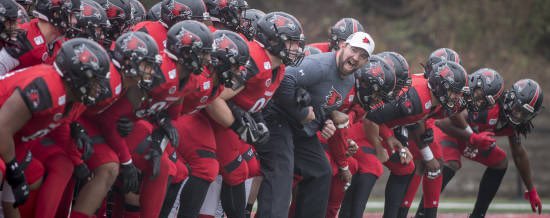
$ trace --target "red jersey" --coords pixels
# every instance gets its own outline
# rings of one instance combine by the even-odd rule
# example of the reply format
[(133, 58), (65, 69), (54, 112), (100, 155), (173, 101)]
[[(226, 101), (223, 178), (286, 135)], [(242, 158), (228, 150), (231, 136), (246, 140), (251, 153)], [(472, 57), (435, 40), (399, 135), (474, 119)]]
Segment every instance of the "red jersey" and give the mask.
[[(220, 95), (223, 89), (223, 85), (214, 85), (214, 81), (210, 76), (208, 72), (203, 72), (203, 74), (199, 75), (195, 83), (198, 88), (196, 91), (189, 94), (185, 96), (183, 104), (181, 114), (190, 114), (195, 113), (199, 111), (204, 108)], [(193, 85), (189, 84), (185, 87)]]
[(16, 90), (18, 90), (32, 115), (31, 119), (15, 134), (14, 140), (16, 144), (33, 140), (43, 137), (59, 126), (76, 120), (84, 111), (86, 107), (80, 103), (67, 104), (65, 85), (53, 66), (42, 64), (16, 71), (0, 76), (0, 105), (4, 103)]
[(486, 131), (493, 132), (499, 136), (510, 136), (515, 134), (514, 129), (506, 121), (502, 113), (502, 108), (498, 104), (486, 110), (478, 112), (468, 112), (468, 116), (467, 120), (472, 129), (477, 132), (481, 132)]
[(307, 45), (308, 46), (314, 47), (319, 49), (320, 50), (322, 51), (320, 52), (330, 52), (330, 50), (329, 46), (330, 46), (329, 42), (320, 42), (316, 43), (312, 43)]
[(181, 100), (181, 92), (177, 90), (183, 90), (179, 86), (179, 78), (176, 69), (175, 63), (165, 55), (163, 57), (163, 63), (161, 66), (162, 74), (154, 86), (152, 90), (148, 92), (147, 98), (139, 102), (131, 102), (127, 92), (101, 114), (101, 119), (97, 119), (98, 125), (102, 126), (101, 130), (108, 144), (112, 146), (119, 156), (121, 163), (128, 162), (131, 158), (125, 139), (119, 135), (116, 127), (116, 123), (121, 117), (125, 117), (134, 120), (148, 117), (163, 110), (175, 108), (170, 106)]
[(244, 110), (251, 112), (259, 112), (264, 108), (272, 97), (284, 77), (285, 67), (283, 64), (277, 66), (273, 66), (265, 50), (260, 45), (257, 41), (253, 41), (251, 42), (247, 42), (251, 56), (251, 58), (247, 64), (246, 69), (247, 69), (245, 77), (246, 81), (245, 88), (236, 95), (231, 100)]
[(18, 59), (20, 63), (15, 69), (20, 69), (36, 65), (43, 63), (52, 64), (54, 60), (56, 52), (60, 49), (62, 43), (65, 41), (64, 36), (59, 36), (59, 40), (56, 40), (50, 43), (47, 43), (45, 38), (41, 32), (38, 26), (38, 18), (34, 18), (29, 22), (20, 25), (20, 28), (27, 32), (27, 38), (33, 47), (32, 50), (24, 54)]
[(96, 104), (92, 106), (88, 107), (84, 114), (86, 116), (94, 116), (99, 114), (105, 110), (110, 106), (121, 96), (122, 92), (122, 76), (114, 66), (111, 62), (110, 67), (110, 87), (109, 91), (102, 96), (99, 97), (100, 101)]
[(402, 126), (415, 123), (420, 120), (425, 119), (429, 117), (440, 116), (441, 112), (441, 106), (434, 107), (432, 103), (431, 91), (428, 86), (428, 82), (426, 78), (422, 75), (418, 75), (414, 74), (412, 77), (412, 84), (408, 91), (407, 96), (402, 96), (406, 98), (403, 103), (410, 111), (409, 115), (392, 121), (386, 124), (388, 127), (392, 128), (396, 126)]
[(142, 21), (144, 22), (137, 23), (132, 29), (132, 31), (139, 31), (144, 32), (151, 36), (155, 41), (157, 44), (159, 51), (160, 54), (164, 53), (164, 49), (166, 48), (166, 42), (168, 29), (159, 21)]

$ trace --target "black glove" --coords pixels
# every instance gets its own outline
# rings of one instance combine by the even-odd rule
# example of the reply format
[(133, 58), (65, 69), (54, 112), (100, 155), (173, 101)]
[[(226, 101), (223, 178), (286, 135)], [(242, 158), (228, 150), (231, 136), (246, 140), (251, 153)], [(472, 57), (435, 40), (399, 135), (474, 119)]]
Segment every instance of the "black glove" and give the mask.
[(151, 179), (153, 179), (157, 177), (160, 171), (160, 160), (163, 152), (162, 145), (161, 146), (162, 142), (164, 136), (162, 132), (163, 131), (154, 130), (151, 136), (151, 140), (152, 142), (149, 151), (145, 156), (145, 159), (151, 161), (152, 167), (152, 172)]
[(269, 138), (269, 132), (267, 127), (264, 123), (258, 124), (255, 120), (250, 113), (243, 110), (239, 107), (231, 103), (228, 105), (232, 112), (235, 119), (233, 123), (230, 127), (239, 137), (241, 139), (247, 143), (253, 145), (260, 145), (266, 142)]
[(123, 185), (122, 190), (124, 194), (131, 192), (136, 193), (140, 192), (139, 191), (139, 171), (132, 162), (129, 164), (121, 164), (120, 169), (120, 175), (123, 181)]
[(4, 47), (7, 53), (13, 57), (13, 58), (17, 59), (23, 55), (24, 54), (32, 50), (33, 49), (32, 45), (27, 38), (27, 32), (22, 30), (18, 30), (16, 34), (16, 39), (14, 40), (9, 40), (5, 42)]
[(431, 128), (427, 128), (424, 133), (420, 136), (420, 140), (422, 141), (425, 146), (429, 146), (432, 142), (433, 143), (434, 138), (433, 131)]
[(169, 116), (166, 112), (161, 112), (157, 115), (156, 122), (157, 120), (157, 125), (163, 130), (165, 135), (167, 136), (171, 143), (174, 148), (178, 147), (179, 143), (179, 135), (177, 129), (171, 124), (171, 120)]
[(311, 102), (311, 97), (308, 91), (302, 88), (297, 88), (295, 96), (297, 104), (301, 107), (305, 107), (310, 106)]
[(23, 172), (15, 158), (11, 162), (7, 163), (6, 176), (6, 180), (11, 187), (14, 195), (15, 201), (13, 207), (17, 207), (22, 204), (24, 204), (27, 199), (29, 195), (30, 190)]
[(261, 145), (265, 144), (269, 139), (270, 135), (270, 133), (265, 121), (261, 112), (257, 112), (252, 114), (252, 116), (256, 122), (256, 126), (255, 128), (251, 128), (251, 132), (256, 132), (255, 135), (257, 135), (257, 141), (253, 144), (254, 146)]
[(92, 154), (93, 152), (93, 142), (91, 138), (89, 136), (86, 131), (80, 124), (76, 122), (72, 122), (70, 125), (70, 133), (78, 149), (82, 151), (82, 159), (87, 161)]
[(133, 130), (134, 122), (128, 118), (126, 117), (122, 117), (118, 119), (117, 124), (117, 130), (120, 136), (125, 137), (129, 135), (132, 131)]
[(73, 175), (77, 180), (83, 180), (87, 179), (91, 176), (91, 172), (85, 163), (83, 163), (78, 165), (74, 168)]

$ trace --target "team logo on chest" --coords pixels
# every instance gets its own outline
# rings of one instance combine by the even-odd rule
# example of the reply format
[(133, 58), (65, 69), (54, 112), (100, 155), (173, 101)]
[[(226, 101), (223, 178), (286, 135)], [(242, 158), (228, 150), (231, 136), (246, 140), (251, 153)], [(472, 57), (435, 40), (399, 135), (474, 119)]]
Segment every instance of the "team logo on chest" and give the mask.
[(58, 121), (61, 120), (62, 116), (63, 116), (62, 113), (56, 113), (55, 115), (54, 113), (53, 119), (56, 123)]
[(325, 102), (324, 107), (329, 107), (338, 106), (342, 104), (342, 96), (333, 86), (325, 98)]

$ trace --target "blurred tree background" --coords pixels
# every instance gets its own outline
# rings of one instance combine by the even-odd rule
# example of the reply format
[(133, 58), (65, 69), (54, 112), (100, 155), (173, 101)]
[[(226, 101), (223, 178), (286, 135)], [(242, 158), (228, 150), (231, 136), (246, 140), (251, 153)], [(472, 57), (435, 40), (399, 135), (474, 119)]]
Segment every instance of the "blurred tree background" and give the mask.
[[(397, 51), (407, 58), (413, 73), (420, 73), (422, 69), (420, 65), (433, 50), (440, 47), (448, 47), (454, 49), (461, 55), (463, 65), (469, 73), (481, 68), (487, 67), (495, 69), (505, 77), (507, 87), (520, 78), (530, 78), (538, 80), (546, 93), (544, 105), (549, 105), (550, 97), (550, 73), (550, 0), (504, 0), (500, 1), (488, 0), (466, 0), (460, 1), (426, 0), (304, 0), (297, 1), (286, 0), (248, 0), (250, 7), (259, 9), (265, 12), (284, 11), (292, 14), (300, 20), (304, 28), (308, 43), (328, 40), (328, 28), (341, 18), (350, 17), (358, 19), (373, 37), (376, 43), (376, 51)], [(533, 176), (541, 197), (550, 197), (550, 187), (543, 184), (550, 184), (550, 162), (546, 161), (550, 152), (550, 148), (547, 144), (550, 140), (550, 111), (544, 110), (535, 121), (535, 132), (524, 141), (531, 158), (531, 164), (534, 171)], [(464, 160), (463, 171), (454, 182), (460, 188), (449, 190), (448, 194), (473, 196), (482, 173), (480, 166)], [(517, 196), (519, 190), (516, 170), (510, 158), (510, 166), (499, 196)], [(498, 144), (507, 150), (510, 155), (506, 139)], [(374, 194), (379, 196), (384, 193), (380, 184)], [(158, 1), (144, 1), (145, 5), (150, 6)]]

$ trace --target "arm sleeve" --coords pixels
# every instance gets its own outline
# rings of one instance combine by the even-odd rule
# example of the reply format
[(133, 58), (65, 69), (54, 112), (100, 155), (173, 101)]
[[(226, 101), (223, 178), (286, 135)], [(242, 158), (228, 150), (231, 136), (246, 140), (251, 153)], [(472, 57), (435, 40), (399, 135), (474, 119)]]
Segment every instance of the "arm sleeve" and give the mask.
[(56, 144), (62, 145), (62, 147), (65, 152), (69, 157), (72, 163), (76, 166), (82, 164), (83, 162), (82, 157), (81, 159), (82, 154), (78, 149), (73, 140), (70, 134), (70, 127), (69, 123), (64, 123), (64, 124), (56, 128), (51, 134), (52, 138), (55, 139)]
[(118, 155), (121, 163), (125, 163), (131, 160), (131, 155), (125, 139), (118, 133), (116, 126), (117, 121), (123, 116), (116, 112), (116, 107), (110, 107), (106, 112), (102, 113), (102, 119), (97, 120), (99, 126), (101, 126), (100, 130), (106, 141), (108, 145), (110, 145), (113, 149)]
[(397, 120), (405, 117), (419, 114), (423, 112), (423, 107), (422, 102), (418, 94), (415, 89), (411, 88), (403, 98), (407, 98), (403, 100), (392, 101), (385, 103), (380, 107), (376, 109), (371, 111), (367, 114), (366, 118), (378, 124), (382, 124)]
[(288, 113), (291, 117), (299, 122), (303, 120), (307, 117), (308, 113), (308, 109), (299, 106), (296, 100), (296, 89), (303, 88), (307, 91), (311, 91), (307, 89), (314, 84), (321, 82), (322, 77), (322, 73), (319, 73), (305, 66), (308, 64), (303, 64), (299, 67), (287, 67), (284, 78), (281, 83), (277, 91), (276, 101), (279, 106)]
[(348, 161), (346, 155), (345, 156), (347, 149), (347, 139), (348, 137), (347, 128), (340, 128), (342, 129), (337, 129), (332, 137), (328, 139), (328, 145), (329, 151), (332, 156), (334, 161), (338, 166), (339, 167), (343, 167), (348, 166)]

